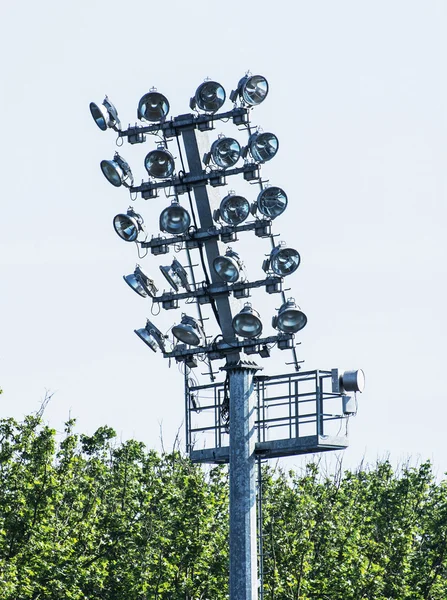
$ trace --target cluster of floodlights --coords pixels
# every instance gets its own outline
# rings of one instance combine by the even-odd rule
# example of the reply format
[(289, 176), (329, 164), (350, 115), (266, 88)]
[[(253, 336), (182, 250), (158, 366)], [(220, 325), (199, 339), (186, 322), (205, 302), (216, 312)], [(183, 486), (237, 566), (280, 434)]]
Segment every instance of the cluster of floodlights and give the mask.
[[(212, 144), (210, 150), (203, 158), (206, 166), (224, 170), (233, 168), (240, 159), (260, 164), (270, 160), (276, 155), (279, 145), (278, 139), (274, 134), (258, 129), (255, 133), (250, 133), (247, 145), (243, 148), (235, 138), (220, 135)], [(260, 215), (272, 221), (285, 211), (288, 201), (287, 194), (280, 187), (265, 185), (253, 204), (232, 190), (223, 198), (218, 209), (214, 211), (213, 218), (215, 222), (235, 226), (239, 225), (251, 216)], [(235, 108), (249, 109), (263, 102), (269, 92), (268, 81), (261, 75), (245, 75), (229, 96)], [(190, 109), (213, 116), (223, 105), (226, 99), (225, 89), (216, 81), (206, 80), (197, 89), (190, 101)], [(267, 274), (285, 277), (295, 272), (300, 263), (300, 254), (295, 250), (282, 243), (274, 247), (262, 267)], [(166, 121), (170, 107), (168, 99), (153, 87), (138, 103), (137, 118), (146, 123), (162, 125)], [(175, 178), (175, 160), (163, 141), (146, 155), (143, 165), (151, 178), (162, 180)], [(160, 214), (159, 223), (161, 231), (174, 235), (180, 235), (190, 231), (192, 218), (176, 197)], [(283, 295), (284, 302), (272, 320), (272, 326), (283, 333), (297, 333), (307, 324), (307, 317), (296, 304), (293, 298), (286, 300)], [(232, 284), (245, 281), (244, 266), (239, 254), (229, 247), (224, 254), (215, 258), (212, 267), (222, 282)], [(240, 312), (233, 318), (232, 324), (235, 334), (244, 338), (255, 339), (261, 335), (263, 327), (259, 313), (247, 302)], [(129, 164), (116, 152), (112, 160), (103, 160), (100, 165), (105, 178), (115, 187), (125, 186), (132, 189), (134, 180)], [(172, 328), (172, 333), (177, 340), (189, 346), (201, 346), (206, 344), (206, 336), (200, 321), (186, 314), (182, 314), (181, 322)], [(121, 239), (128, 242), (137, 242), (140, 234), (144, 232), (144, 220), (130, 206), (126, 213), (116, 215), (113, 222), (115, 230)], [(90, 112), (97, 126), (104, 131), (110, 128), (120, 133), (121, 125), (116, 108), (106, 96), (102, 105), (90, 104)], [(136, 265), (134, 272), (123, 277), (127, 284), (142, 297), (155, 297), (158, 291), (154, 281), (144, 273), (140, 266)], [(171, 287), (176, 291), (181, 287), (191, 293), (191, 286), (185, 268), (174, 258), (171, 265), (159, 267)], [(164, 352), (166, 337), (148, 319), (146, 327), (135, 332), (154, 352), (159, 348)], [(164, 308), (178, 308), (178, 300), (171, 300)], [(232, 119), (238, 125), (244, 123), (239, 116)], [(136, 133), (137, 141), (144, 141), (144, 135)], [(237, 297), (247, 297), (242, 293)]]

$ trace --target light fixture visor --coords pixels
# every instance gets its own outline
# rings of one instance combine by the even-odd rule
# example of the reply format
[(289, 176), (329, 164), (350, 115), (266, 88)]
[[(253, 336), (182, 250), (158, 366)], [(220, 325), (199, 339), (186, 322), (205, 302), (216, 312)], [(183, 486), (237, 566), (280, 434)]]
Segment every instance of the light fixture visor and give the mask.
[(171, 154), (167, 150), (161, 149), (150, 151), (145, 158), (145, 167), (149, 174), (155, 178), (165, 179), (171, 177), (175, 169), (175, 161)]
[(141, 98), (139, 102), (137, 114), (139, 119), (151, 122), (157, 122), (166, 118), (170, 107), (167, 98), (161, 93), (154, 91), (150, 91)]
[(227, 195), (222, 201), (220, 207), (220, 215), (223, 221), (231, 225), (237, 225), (243, 222), (248, 216), (250, 212), (250, 204), (244, 197), (236, 195)]
[(259, 104), (264, 101), (268, 93), (269, 88), (268, 83), (265, 77), (258, 75), (254, 75), (247, 78), (241, 87), (241, 96), (244, 102), (250, 106), (254, 106)]
[(206, 81), (200, 85), (196, 92), (195, 97), (196, 103), (198, 108), (203, 111), (213, 113), (217, 111), (224, 104), (226, 96), (224, 88), (218, 83), (214, 81)]
[(132, 216), (124, 214), (119, 214), (114, 217), (113, 223), (116, 233), (124, 240), (130, 242), (136, 241), (139, 231), (139, 224), (136, 218)]
[(259, 211), (264, 215), (271, 219), (276, 218), (284, 212), (287, 206), (288, 201), (286, 193), (281, 188), (272, 186), (273, 187), (268, 187), (261, 191), (257, 199), (257, 206)]
[(215, 164), (223, 169), (229, 168), (235, 165), (239, 159), (241, 154), (241, 147), (237, 140), (233, 138), (222, 137), (214, 142), (211, 147), (211, 155)]
[(259, 316), (259, 313), (252, 308), (248, 303), (233, 319), (232, 324), (234, 330), (240, 337), (254, 338), (259, 336), (262, 332), (262, 323)]
[(240, 271), (239, 266), (236, 260), (230, 256), (219, 256), (214, 259), (213, 264), (214, 270), (223, 281), (231, 283), (235, 282), (239, 279)]
[(191, 219), (189, 214), (178, 202), (173, 202), (170, 206), (164, 209), (160, 215), (159, 223), (161, 230), (175, 235), (185, 233), (190, 226)]
[(278, 150), (279, 144), (278, 138), (274, 134), (267, 132), (254, 134), (254, 135), (249, 143), (250, 154), (255, 161), (262, 163), (271, 160), (276, 154)]

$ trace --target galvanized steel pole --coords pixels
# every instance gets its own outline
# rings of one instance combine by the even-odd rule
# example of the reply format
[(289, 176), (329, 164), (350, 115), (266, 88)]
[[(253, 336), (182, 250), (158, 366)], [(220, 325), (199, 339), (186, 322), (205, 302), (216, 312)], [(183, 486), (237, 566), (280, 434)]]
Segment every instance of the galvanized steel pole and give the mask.
[(229, 374), (230, 390), (230, 536), (230, 600), (256, 600), (258, 595), (256, 516), (256, 461), (255, 454), (256, 432), (255, 428), (256, 412), (256, 396), (253, 375), (260, 368), (252, 361), (239, 361), (233, 364), (229, 363), (224, 369)]
[[(255, 459), (255, 420), (256, 402), (253, 375), (260, 368), (253, 362), (240, 360), (240, 351), (236, 350), (227, 356), (227, 365), (222, 369), (228, 372), (230, 386), (230, 459), (229, 463), (230, 481), (230, 600), (257, 600), (257, 586), (256, 486)], [(203, 172), (198, 142), (195, 129), (191, 128), (181, 131), (190, 172), (193, 175)], [(229, 342), (236, 338), (232, 326), (232, 303), (237, 306), (238, 302), (223, 294), (216, 299), (216, 306), (220, 320), (220, 325), (224, 339)], [(213, 226), (212, 213), (207, 189), (205, 185), (193, 187), (200, 224), (205, 230)], [(215, 239), (205, 242), (205, 247), (211, 279), (218, 279), (212, 266), (213, 259), (219, 254), (218, 243)]]

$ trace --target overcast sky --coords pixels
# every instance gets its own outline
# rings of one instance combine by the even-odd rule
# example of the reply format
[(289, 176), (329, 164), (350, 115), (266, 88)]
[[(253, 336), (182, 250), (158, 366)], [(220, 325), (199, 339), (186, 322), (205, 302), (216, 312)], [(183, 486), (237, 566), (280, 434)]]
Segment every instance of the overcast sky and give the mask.
[[(68, 416), (77, 417), (79, 431), (92, 432), (103, 423), (114, 427), (123, 440), (132, 436), (160, 449), (160, 427), (168, 448), (184, 419), (183, 379), (176, 366), (150, 351), (133, 333), (150, 315), (151, 303), (134, 294), (121, 278), (132, 271), (137, 261), (135, 245), (123, 243), (113, 231), (112, 218), (130, 205), (127, 190), (113, 188), (100, 173), (99, 161), (114, 157), (116, 134), (100, 131), (90, 119), (89, 101), (100, 103), (106, 93), (115, 104), (124, 125), (135, 122), (138, 99), (154, 85), (170, 99), (172, 116), (189, 111), (189, 98), (206, 76), (218, 80), (229, 93), (247, 70), (267, 76), (271, 89), (267, 100), (253, 111), (252, 122), (277, 135), (281, 144), (277, 156), (263, 168), (263, 176), (288, 191), (289, 208), (274, 224), (275, 232), (300, 252), (303, 264), (286, 282), (309, 320), (300, 337), (299, 355), (305, 369), (362, 368), (366, 375), (366, 390), (359, 398), (359, 415), (350, 423), (350, 446), (343, 459), (349, 467), (390, 454), (392, 461), (432, 459), (439, 473), (447, 471), (446, 425), (447, 397), (445, 385), (446, 289), (447, 29), (447, 4), (441, 0), (317, 1), (193, 4), (177, 1), (161, 4), (131, 0), (127, 1), (3, 2), (0, 21), (2, 145), (2, 234), (0, 238), (1, 299), (0, 326), (0, 416), (20, 417), (38, 408), (47, 390), (53, 394), (45, 419), (60, 432)], [(125, 146), (119, 151), (129, 161), (138, 182), (145, 176), (144, 155), (156, 146), (151, 139), (143, 146)], [(152, 201), (136, 200), (135, 209), (143, 214), (150, 233), (158, 234), (158, 215), (168, 202), (162, 197)], [(277, 300), (258, 290), (251, 300), (264, 319), (266, 335)], [(265, 373), (289, 371), (287, 354), (274, 350), (271, 359), (261, 361)], [(256, 270), (268, 248), (257, 242), (243, 247), (243, 259)], [(172, 253), (167, 258), (147, 256), (140, 265), (162, 285), (158, 266), (171, 263)], [(153, 320), (164, 331), (180, 319), (181, 310), (163, 312)], [(261, 270), (250, 277), (262, 278)]]

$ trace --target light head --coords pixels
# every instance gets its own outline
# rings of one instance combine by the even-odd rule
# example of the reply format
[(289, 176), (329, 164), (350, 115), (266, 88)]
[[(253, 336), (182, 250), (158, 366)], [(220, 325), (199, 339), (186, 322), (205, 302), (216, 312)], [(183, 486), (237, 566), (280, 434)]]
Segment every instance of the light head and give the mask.
[(100, 166), (103, 173), (106, 178), (113, 186), (118, 187), (122, 185), (129, 188), (129, 187), (133, 186), (134, 179), (129, 165), (116, 151), (113, 160), (105, 160), (101, 161)]
[(250, 303), (246, 303), (242, 310), (233, 318), (232, 323), (233, 329), (237, 335), (247, 338), (257, 338), (262, 332), (262, 324), (259, 313), (253, 309)]
[(175, 338), (177, 338), (182, 343), (193, 346), (199, 346), (203, 344), (205, 340), (205, 336), (201, 324), (195, 318), (183, 314), (180, 324), (176, 325), (172, 328), (172, 332)]
[(169, 103), (166, 97), (162, 94), (156, 91), (156, 88), (152, 88), (149, 92), (142, 97), (139, 102), (137, 113), (138, 119), (148, 122), (160, 122), (165, 120), (169, 112)]
[(188, 211), (179, 204), (178, 200), (173, 200), (170, 206), (164, 209), (160, 215), (159, 222), (160, 228), (162, 231), (176, 235), (184, 233), (189, 229), (191, 220)]
[(119, 132), (121, 129), (121, 125), (116, 108), (109, 100), (106, 95), (103, 102), (100, 106), (92, 102), (91, 101), (89, 107), (92, 117), (99, 128), (103, 131), (106, 131), (109, 127)]

